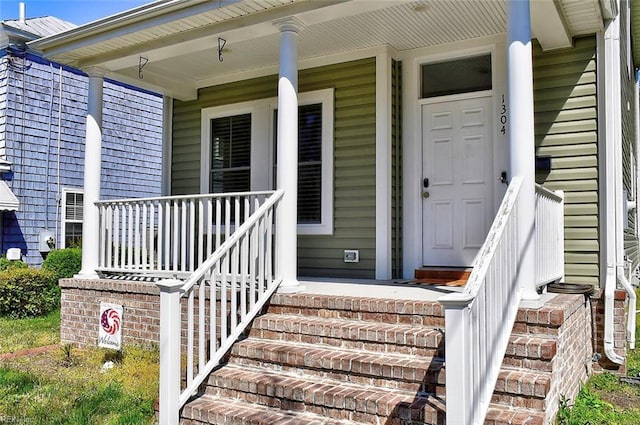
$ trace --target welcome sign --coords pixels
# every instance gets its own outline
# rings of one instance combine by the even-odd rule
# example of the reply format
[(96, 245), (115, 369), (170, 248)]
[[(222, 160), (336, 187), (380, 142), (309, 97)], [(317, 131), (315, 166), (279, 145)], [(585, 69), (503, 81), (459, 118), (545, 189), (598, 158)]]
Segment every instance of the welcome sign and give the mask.
[(98, 346), (117, 350), (121, 350), (122, 328), (122, 321), (123, 309), (122, 305), (119, 305), (101, 302), (100, 306), (99, 329), (99, 333)]

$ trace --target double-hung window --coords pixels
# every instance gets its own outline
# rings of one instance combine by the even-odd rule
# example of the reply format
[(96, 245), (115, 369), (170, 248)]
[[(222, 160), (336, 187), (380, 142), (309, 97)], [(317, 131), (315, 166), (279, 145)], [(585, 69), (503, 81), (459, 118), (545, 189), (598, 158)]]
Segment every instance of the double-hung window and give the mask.
[(64, 189), (62, 199), (62, 217), (63, 221), (62, 226), (62, 248), (77, 246), (81, 246), (82, 236), (83, 204), (83, 193), (81, 190), (73, 189)]
[[(202, 109), (202, 156), (203, 172), (201, 182), (201, 191), (217, 193), (267, 190), (277, 187), (277, 99), (273, 98), (225, 106)], [(298, 234), (333, 234), (333, 89), (328, 89), (299, 94), (298, 135)]]

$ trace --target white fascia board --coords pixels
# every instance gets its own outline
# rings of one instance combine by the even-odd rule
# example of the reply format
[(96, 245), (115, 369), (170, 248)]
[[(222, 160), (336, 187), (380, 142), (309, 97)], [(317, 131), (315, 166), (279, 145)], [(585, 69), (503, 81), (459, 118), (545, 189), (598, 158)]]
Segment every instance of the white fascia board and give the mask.
[(562, 13), (555, 1), (533, 1), (530, 5), (530, 15), (532, 36), (537, 39), (544, 51), (571, 47), (573, 43), (572, 37)]
[[(33, 41), (30, 45), (33, 49), (44, 51), (50, 51), (61, 46), (70, 46), (76, 41), (94, 37), (108, 33), (112, 37), (133, 32), (146, 27), (158, 25), (164, 22), (168, 22), (195, 14), (190, 7), (204, 3), (207, 10), (219, 8), (218, 3), (205, 0), (171, 0), (169, 1), (158, 1), (94, 21), (69, 30)], [(238, 0), (225, 1), (226, 4), (237, 2)], [(201, 9), (196, 13), (202, 13)]]
[[(166, 13), (147, 14), (136, 20), (127, 20), (123, 23), (118, 20), (111, 22), (97, 21), (102, 24), (99, 28), (93, 28), (91, 23), (79, 28), (83, 32), (76, 34), (73, 30), (62, 33), (61, 38), (55, 40), (50, 37), (30, 43), (31, 48), (42, 51), (45, 56), (52, 57), (77, 49), (107, 41), (134, 33), (138, 31), (170, 23), (174, 21), (219, 9), (224, 9), (229, 3), (219, 7), (218, 2), (197, 0), (179, 0), (187, 5), (173, 11)], [(80, 66), (97, 65), (103, 61), (113, 60), (126, 55), (133, 55), (156, 49), (171, 43), (173, 38), (182, 41), (194, 40), (239, 28), (244, 28), (265, 22), (272, 22), (277, 19), (292, 16), (312, 10), (321, 9), (351, 0), (328, 0), (320, 2), (296, 0), (292, 3), (256, 13), (234, 18), (214, 24), (177, 33), (171, 36), (159, 38), (148, 43), (138, 44), (95, 59), (87, 58), (79, 61), (89, 60), (96, 63), (80, 63)], [(240, 3), (248, 0), (241, 0), (233, 3)]]

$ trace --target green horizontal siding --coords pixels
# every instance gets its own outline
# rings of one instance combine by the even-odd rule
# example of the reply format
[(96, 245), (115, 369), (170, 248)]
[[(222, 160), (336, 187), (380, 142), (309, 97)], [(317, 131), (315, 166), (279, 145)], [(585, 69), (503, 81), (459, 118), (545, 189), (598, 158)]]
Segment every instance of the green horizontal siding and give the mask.
[[(635, 157), (636, 167), (638, 157), (635, 143), (636, 139), (635, 114), (635, 92), (637, 88), (635, 84), (635, 76), (629, 73), (628, 62), (628, 51), (625, 45), (630, 39), (627, 35), (628, 27), (622, 24), (620, 38), (622, 45), (620, 51), (621, 84), (622, 94), (621, 98), (622, 124), (623, 176), (623, 185), (630, 199), (636, 200), (637, 193), (633, 193), (637, 184), (631, 180), (636, 179), (637, 172), (632, 172), (631, 157)], [(640, 262), (637, 232), (637, 210), (629, 211), (628, 218), (629, 225), (624, 234), (624, 244), (625, 256), (630, 262), (630, 267), (635, 268)], [(621, 3), (621, 23), (631, 18), (626, 16), (629, 10), (625, 7), (628, 1), (624, 0)]]
[[(300, 275), (373, 278), (375, 274), (375, 115), (375, 58), (362, 60), (299, 71), (299, 91), (303, 92), (334, 88), (334, 235), (298, 236), (298, 266)], [(199, 193), (200, 176), (201, 110), (205, 108), (273, 97), (277, 96), (277, 76), (274, 75), (201, 89), (197, 100), (186, 102), (174, 101), (172, 179), (172, 194)], [(343, 263), (343, 249), (360, 249), (360, 263)]]
[(565, 273), (567, 282), (599, 284), (599, 255), (598, 150), (596, 44), (595, 37), (576, 38), (574, 48), (555, 52), (543, 52), (537, 44), (534, 50), (534, 83), (536, 155), (552, 156), (552, 170), (548, 173), (537, 173), (536, 180), (549, 189), (565, 191)]

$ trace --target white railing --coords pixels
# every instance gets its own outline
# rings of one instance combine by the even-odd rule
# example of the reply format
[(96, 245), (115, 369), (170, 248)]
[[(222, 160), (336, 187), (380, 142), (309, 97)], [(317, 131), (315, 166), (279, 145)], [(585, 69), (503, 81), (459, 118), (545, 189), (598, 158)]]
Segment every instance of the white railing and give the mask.
[(258, 209), (273, 192), (257, 192), (212, 194), (162, 197), (100, 201), (96, 203), (99, 210), (99, 251), (98, 270), (104, 272), (149, 273), (171, 276), (183, 276), (194, 271), (253, 213)]
[(479, 253), (477, 261), (463, 292), (447, 295), (439, 299), (445, 310), (445, 355), (447, 367), (446, 380), (447, 424), (479, 424), (484, 422), (515, 319), (521, 294), (517, 277), (519, 259), (517, 230), (519, 194), (523, 177), (513, 177), (487, 237)]
[(536, 185), (535, 215), (536, 265), (536, 285), (539, 287), (555, 281), (561, 281), (564, 277), (564, 195), (562, 191), (551, 191), (539, 185)]
[[(278, 190), (262, 204), (185, 282), (174, 280), (164, 280), (157, 283), (161, 290), (160, 311), (160, 373), (159, 424), (178, 425), (179, 409), (196, 393), (201, 385), (268, 300), (282, 280), (274, 275), (273, 262), (275, 257), (272, 231), (275, 210), (284, 192)], [(183, 386), (180, 377), (182, 365), (187, 372)]]

